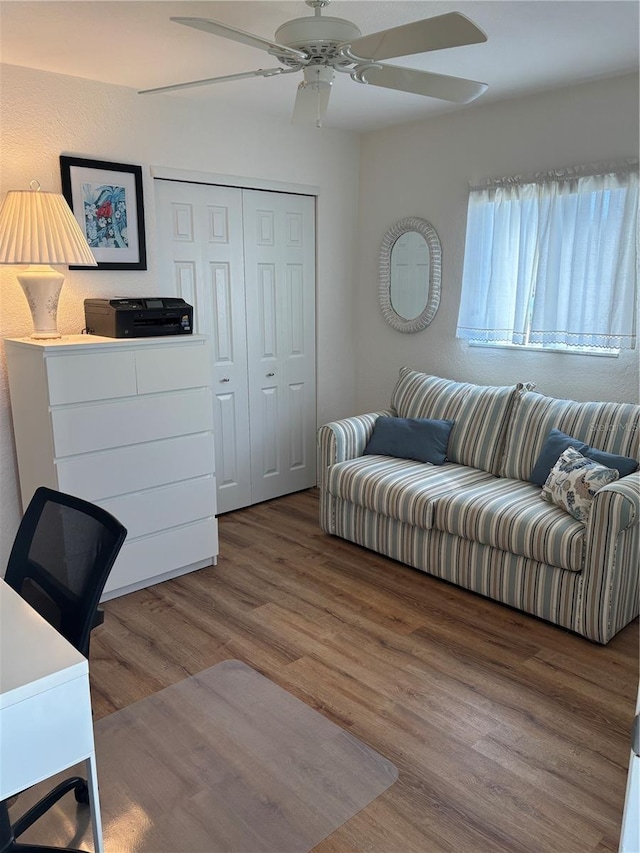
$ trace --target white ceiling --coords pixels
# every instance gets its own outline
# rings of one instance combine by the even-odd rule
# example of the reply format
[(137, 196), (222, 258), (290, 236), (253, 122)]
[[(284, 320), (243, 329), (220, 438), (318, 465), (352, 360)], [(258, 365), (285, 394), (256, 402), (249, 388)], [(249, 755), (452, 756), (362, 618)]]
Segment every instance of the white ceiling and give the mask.
[[(2, 62), (140, 89), (269, 67), (278, 63), (262, 51), (170, 22), (171, 15), (212, 18), (266, 38), (273, 38), (277, 27), (289, 19), (314, 14), (302, 0), (234, 0), (230, 2), (191, 2), (187, 0), (73, 0), (69, 2), (18, 0), (1, 0), (0, 5), (0, 56)], [(351, 20), (365, 34), (455, 10), (468, 16), (488, 35), (488, 42), (391, 60), (393, 64), (473, 79), (490, 85), (477, 104), (607, 76), (639, 70), (639, 4), (634, 0), (463, 0), (459, 3), (425, 0), (334, 0), (324, 14)], [(341, 73), (335, 81), (325, 126), (363, 131), (465, 108), (434, 99), (360, 85)], [(194, 99), (210, 108), (227, 103), (289, 120), (301, 73), (271, 78), (255, 78), (149, 97)]]

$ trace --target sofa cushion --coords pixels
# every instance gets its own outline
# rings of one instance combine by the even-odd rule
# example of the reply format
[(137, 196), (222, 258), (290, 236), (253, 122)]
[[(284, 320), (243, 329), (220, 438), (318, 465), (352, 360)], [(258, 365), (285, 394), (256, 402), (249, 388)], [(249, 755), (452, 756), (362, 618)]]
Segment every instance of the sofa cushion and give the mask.
[(449, 420), (415, 419), (381, 416), (376, 420), (372, 434), (363, 452), (364, 455), (380, 455), (408, 459), (438, 465), (445, 463), (449, 436), (454, 422)]
[(582, 570), (585, 538), (585, 526), (563, 510), (540, 500), (540, 488), (532, 484), (510, 479), (497, 479), (491, 482), (457, 490), (436, 500), (433, 517), (433, 527), (452, 534), (560, 568), (575, 571)]
[(565, 510), (582, 523), (587, 524), (594, 497), (598, 490), (620, 478), (617, 469), (608, 468), (584, 456), (573, 447), (567, 447), (549, 473), (541, 492), (541, 497)]
[(619, 477), (623, 477), (635, 472), (638, 468), (638, 462), (634, 459), (616, 454), (606, 452), (590, 447), (585, 451), (580, 451), (588, 458), (608, 468), (614, 469), (618, 471)]
[(544, 443), (551, 429), (555, 428), (595, 449), (631, 458), (636, 460), (640, 458), (640, 405), (628, 403), (598, 402), (579, 402), (550, 397), (531, 391), (522, 391), (517, 397), (514, 405), (508, 430), (503, 463), (500, 470), (500, 476), (528, 481)]
[(562, 454), (569, 447), (574, 448), (582, 454), (588, 449), (588, 445), (556, 429), (552, 429), (545, 440), (530, 476), (530, 482), (542, 487)]
[(512, 405), (521, 386), (481, 386), (468, 383), (462, 383), (422, 373), (403, 367), (390, 402), (400, 418), (446, 419), (455, 421), (450, 437), (447, 453), (448, 460), (498, 475)]
[(335, 464), (329, 469), (327, 488), (332, 495), (403, 522), (422, 528), (428, 529), (432, 526), (434, 501), (442, 495), (470, 485), (493, 482), (495, 478), (485, 472), (450, 463), (437, 466), (376, 455), (368, 455)]

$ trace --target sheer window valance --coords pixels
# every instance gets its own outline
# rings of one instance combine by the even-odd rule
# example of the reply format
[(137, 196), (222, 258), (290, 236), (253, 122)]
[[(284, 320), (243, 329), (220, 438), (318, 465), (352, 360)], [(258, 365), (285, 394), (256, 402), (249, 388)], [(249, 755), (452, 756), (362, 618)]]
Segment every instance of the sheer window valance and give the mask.
[(472, 187), (469, 196), (463, 282), (457, 336), (475, 342), (556, 348), (616, 350), (635, 347), (635, 328), (637, 283), (638, 167), (637, 160), (608, 169), (582, 167), (532, 176), (493, 180), (480, 187)]

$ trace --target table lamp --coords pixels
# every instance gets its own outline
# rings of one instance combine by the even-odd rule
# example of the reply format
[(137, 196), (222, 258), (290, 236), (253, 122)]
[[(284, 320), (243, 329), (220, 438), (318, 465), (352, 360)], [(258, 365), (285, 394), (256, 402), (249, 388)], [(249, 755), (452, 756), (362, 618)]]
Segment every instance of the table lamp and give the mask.
[(26, 297), (33, 319), (32, 339), (51, 339), (61, 337), (57, 329), (57, 313), (59, 296), (65, 276), (52, 268), (51, 264), (71, 264), (98, 266), (86, 239), (62, 193), (41, 192), (38, 181), (32, 181), (29, 190), (8, 192), (0, 209), (0, 264), (29, 264), (28, 268), (19, 272), (17, 277)]

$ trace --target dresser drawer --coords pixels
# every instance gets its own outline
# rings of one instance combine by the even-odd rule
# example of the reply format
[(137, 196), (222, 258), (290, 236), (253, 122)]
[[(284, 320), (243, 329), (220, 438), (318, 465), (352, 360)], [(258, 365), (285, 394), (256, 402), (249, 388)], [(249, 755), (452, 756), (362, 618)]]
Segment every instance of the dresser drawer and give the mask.
[(128, 530), (128, 540), (165, 530), (216, 515), (216, 493), (215, 476), (211, 476), (185, 481), (156, 489), (116, 497), (98, 502), (101, 506), (116, 517)]
[(162, 533), (127, 542), (123, 545), (105, 586), (104, 592), (107, 593), (149, 580), (156, 576), (205, 560), (212, 560), (218, 551), (217, 520), (212, 518)]
[(209, 359), (208, 347), (201, 345), (166, 346), (159, 348), (151, 348), (138, 351), (135, 355), (136, 361), (137, 388), (139, 394), (153, 393), (171, 390), (211, 386), (211, 365)]
[(215, 467), (213, 438), (211, 433), (202, 433), (87, 455), (58, 460), (56, 465), (59, 489), (94, 502), (120, 495), (214, 473)]
[(57, 405), (133, 396), (137, 394), (134, 353), (130, 351), (87, 353), (54, 356), (46, 359), (49, 388), (49, 404)]
[(56, 410), (51, 413), (55, 456), (61, 457), (139, 443), (212, 429), (212, 408), (210, 391), (207, 387), (193, 390), (114, 401), (109, 403), (72, 407)]

